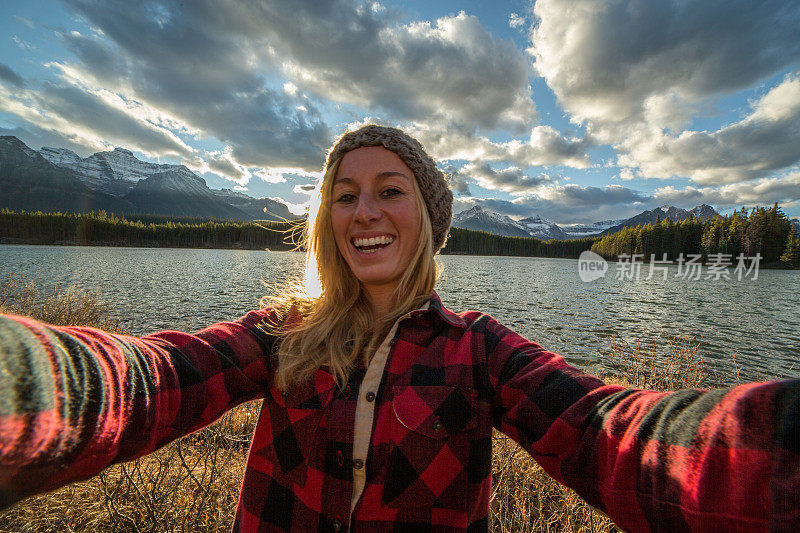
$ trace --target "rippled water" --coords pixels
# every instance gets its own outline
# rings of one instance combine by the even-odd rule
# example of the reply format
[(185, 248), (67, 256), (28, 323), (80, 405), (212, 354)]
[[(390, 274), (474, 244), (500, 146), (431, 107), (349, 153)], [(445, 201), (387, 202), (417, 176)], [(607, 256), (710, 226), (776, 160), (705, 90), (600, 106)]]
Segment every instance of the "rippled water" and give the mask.
[[(477, 309), (486, 312), (531, 339), (585, 367), (599, 364), (596, 355), (607, 352), (613, 335), (627, 340), (660, 339), (679, 334), (698, 336), (707, 359), (721, 372), (730, 372), (734, 357), (746, 379), (800, 375), (800, 271), (760, 270), (757, 280), (708, 280), (692, 281), (656, 276), (650, 281), (615, 280), (613, 266), (605, 278), (589, 283), (579, 281), (576, 260), (465, 256), (442, 256), (445, 275), (437, 289), (446, 305), (454, 310)], [(19, 273), (47, 284), (73, 285), (97, 292), (136, 335), (162, 329), (198, 329), (213, 322), (237, 317), (256, 306), (260, 298), (273, 286), (302, 271), (303, 257), (300, 253), (219, 250), (32, 246), (2, 245), (0, 249), (0, 277)]]

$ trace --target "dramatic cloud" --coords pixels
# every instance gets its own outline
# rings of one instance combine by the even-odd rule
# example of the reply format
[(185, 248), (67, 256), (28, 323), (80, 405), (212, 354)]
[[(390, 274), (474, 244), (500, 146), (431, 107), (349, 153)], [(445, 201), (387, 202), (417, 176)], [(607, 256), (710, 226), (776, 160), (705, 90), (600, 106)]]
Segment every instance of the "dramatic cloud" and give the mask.
[(193, 3), (181, 12), (181, 4), (164, 4), (156, 10), (149, 4), (132, 4), (124, 2), (77, 2), (71, 2), (98, 30), (98, 36), (85, 36), (74, 33), (62, 35), (62, 42), (81, 60), (79, 64), (59, 65), (64, 70), (69, 70), (88, 84), (118, 93), (175, 118), (189, 129), (199, 130), (231, 147), (231, 155), (238, 164), (249, 167), (285, 166), (317, 169), (330, 139), (330, 133), (316, 106), (303, 95), (292, 95), (279, 88), (271, 88), (264, 75), (265, 66), (254, 54), (258, 44), (214, 25), (221, 17), (211, 15), (212, 7)]
[(705, 187), (701, 188), (687, 187), (683, 189), (676, 189), (670, 186), (657, 189), (653, 197), (661, 203), (667, 203), (682, 206), (693, 206), (705, 203), (723, 208), (742, 206), (769, 205), (777, 202), (784, 206), (800, 204), (800, 171), (795, 170), (778, 177), (764, 178), (747, 183), (728, 184), (721, 187)]
[[(14, 136), (18, 138), (31, 148), (39, 150), (42, 147), (52, 147), (65, 148), (71, 150), (82, 157), (87, 157), (99, 150), (93, 146), (89, 147), (81, 143), (76, 143), (66, 137), (60, 132), (49, 130), (39, 128), (32, 124), (26, 124), (25, 127), (4, 128), (0, 127), (0, 136)], [(112, 148), (108, 145), (107, 149)]]
[(21, 77), (9, 67), (1, 62), (0, 64), (0, 79), (18, 88), (22, 88), (25, 87), (25, 80)]
[[(314, 1), (245, 3), (240, 1), (135, 3), (112, 1), (68, 0), (101, 33), (96, 36), (64, 35), (63, 40), (82, 63), (78, 67), (102, 85), (167, 113), (229, 145), (237, 162), (248, 167), (292, 166), (318, 170), (332, 135), (321, 116), (316, 97), (384, 111), (399, 119), (421, 119), (437, 114), (485, 126), (512, 124), (519, 128), (536, 117), (527, 81), (530, 68), (524, 56), (513, 44), (490, 35), (475, 17), (460, 14), (430, 23), (398, 24), (386, 13), (338, 0), (323, 6)], [(277, 71), (290, 81), (274, 79)]]
[[(3, 129), (27, 134), (24, 139), (71, 148), (82, 154), (121, 145), (153, 157), (180, 161), (201, 173), (212, 173), (258, 194), (285, 194), (292, 202), (306, 198), (308, 178), (317, 178), (328, 146), (344, 123), (378, 122), (403, 128), (420, 139), (446, 172), (460, 203), (477, 202), (515, 216), (539, 215), (563, 222), (619, 218), (659, 203), (733, 205), (755, 199), (754, 191), (781, 202), (798, 202), (791, 189), (800, 153), (800, 5), (784, 1), (666, 0), (662, 2), (624, 2), (620, 0), (538, 0), (498, 21), (500, 33), (531, 37), (527, 53), (492, 32), (474, 16), (461, 11), (427, 21), (408, 22), (399, 8), (352, 0), (261, 0), (219, 0), (132, 2), (120, 0), (64, 0), (74, 17), (54, 34), (63, 48), (55, 52), (38, 77), (16, 59), (41, 62), (44, 44), (55, 31), (22, 19), (15, 23), (37, 49), (15, 35), (7, 44), (22, 56), (0, 62), (0, 113), (9, 118)], [(649, 191), (639, 192), (620, 185), (601, 186), (610, 175)], [(672, 179), (651, 196), (654, 185), (641, 178)], [(476, 200), (486, 189), (503, 198)], [(544, 123), (540, 123), (533, 97), (539, 100)]]
[(471, 193), (469, 189), (469, 183), (470, 177), (463, 173), (460, 169), (453, 165), (447, 163), (440, 165), (449, 183), (451, 188), (456, 195), (462, 195), (471, 196)]
[(318, 179), (323, 174), (319, 171), (306, 171), (300, 168), (276, 167), (271, 167), (269, 168), (260, 169), (253, 173), (264, 182), (271, 183), (282, 183), (287, 181), (286, 176), (298, 176), (306, 178), (311, 178)]
[(442, 161), (451, 160), (485, 161), (498, 162), (521, 167), (555, 165), (562, 165), (574, 168), (588, 168), (589, 158), (586, 151), (591, 145), (588, 139), (567, 138), (549, 126), (536, 126), (530, 130), (530, 137), (526, 140), (513, 140), (506, 142), (494, 142), (484, 136), (479, 135), (474, 128), (446, 121), (431, 121), (424, 123), (414, 123), (407, 125), (406, 129), (423, 143), (433, 156)]
[(315, 188), (315, 184), (299, 184), (294, 186), (293, 193), (298, 194), (302, 194), (309, 195)]
[(686, 131), (675, 137), (663, 134), (626, 141), (621, 145), (628, 150), (628, 155), (623, 155), (618, 159), (621, 165), (638, 168), (640, 174), (646, 177), (658, 177), (687, 176), (702, 184), (715, 184), (734, 183), (764, 176), (772, 171), (790, 166), (800, 159), (800, 77), (790, 76), (771, 90), (753, 105), (753, 111), (742, 120), (713, 132)]
[(194, 171), (202, 173), (211, 172), (234, 182), (239, 186), (244, 186), (248, 184), (252, 175), (250, 171), (245, 167), (241, 165), (232, 157), (230, 147), (225, 150), (217, 152), (205, 152), (202, 156), (190, 161), (185, 162), (188, 168)]
[(370, 108), (380, 108), (403, 120), (419, 120), (434, 114), (486, 127), (508, 124), (522, 126), (529, 124), (535, 117), (535, 109), (527, 81), (530, 70), (526, 59), (513, 43), (496, 38), (484, 29), (477, 18), (463, 13), (429, 22), (397, 25), (387, 16), (344, 1), (330, 2), (323, 10), (317, 1), (288, 2), (274, 1), (236, 10), (239, 17), (229, 18), (229, 25), (236, 24), (235, 31), (263, 38), (286, 75), (303, 88), (323, 98)]
[(283, 204), (287, 207), (290, 212), (296, 215), (302, 215), (308, 213), (309, 204), (310, 200), (302, 203), (293, 203), (286, 200), (282, 198), (276, 197), (272, 197), (268, 198), (279, 203)]
[(555, 202), (574, 208), (590, 208), (596, 205), (617, 205), (644, 202), (649, 198), (641, 193), (617, 184), (607, 185), (602, 188), (589, 186), (585, 187), (573, 184), (542, 187), (536, 190), (537, 196), (543, 200)]
[[(537, 23), (531, 31), (531, 49), (536, 67), (575, 122), (585, 122), (591, 134), (600, 141), (614, 144), (621, 156), (619, 161), (642, 177), (688, 177), (701, 184), (731, 183), (765, 176), (777, 169), (787, 168), (800, 159), (797, 99), (797, 78), (789, 78), (763, 98), (751, 116), (716, 131), (682, 131), (696, 116), (713, 114), (717, 98), (752, 87), (767, 78), (796, 67), (800, 61), (800, 4), (782, 1), (751, 2), (747, 0), (636, 2), (581, 0), (571, 3), (569, 10), (556, 0), (538, 0), (533, 8)], [(789, 107), (778, 113), (781, 103)]]
[(0, 83), (0, 109), (23, 119), (38, 129), (48, 131), (78, 145), (97, 150), (104, 149), (114, 145), (130, 147), (152, 156), (192, 156), (193, 150), (171, 131), (133, 116), (123, 107), (118, 106), (116, 101), (107, 99), (105, 94), (89, 92), (70, 84), (46, 83), (40, 91), (10, 90)]
[(520, 15), (516, 13), (511, 13), (509, 17), (508, 23), (510, 27), (517, 29), (523, 27), (527, 21), (526, 17)]
[(644, 2), (631, 3), (612, 0), (581, 0), (571, 3), (568, 10), (559, 0), (538, 0), (533, 8), (538, 24), (532, 29), (532, 52), (538, 70), (566, 108), (578, 120), (588, 120), (603, 126), (645, 119), (650, 105), (657, 108), (685, 100), (690, 102), (746, 88), (800, 61), (800, 4), (775, 0), (756, 2), (748, 0), (716, 0)]
[(549, 176), (543, 174), (538, 176), (529, 176), (521, 169), (517, 167), (512, 167), (496, 170), (491, 167), (487, 162), (474, 162), (466, 164), (459, 172), (473, 179), (482, 187), (494, 190), (500, 190), (514, 194), (523, 194), (543, 184), (553, 181)]
[(457, 193), (469, 195), (469, 182), (474, 181), (485, 188), (519, 194), (529, 192), (531, 188), (551, 180), (544, 174), (533, 176), (527, 169), (534, 166), (561, 165), (574, 168), (588, 168), (589, 158), (586, 152), (591, 145), (588, 139), (570, 139), (558, 133), (551, 126), (537, 126), (531, 129), (529, 138), (525, 140), (513, 140), (505, 142), (494, 142), (485, 136), (479, 135), (475, 129), (450, 121), (431, 120), (425, 123), (411, 123), (402, 125), (408, 132), (420, 140), (432, 156), (441, 162), (462, 161), (470, 162), (460, 168), (445, 162), (444, 169), (450, 177), (451, 184)]

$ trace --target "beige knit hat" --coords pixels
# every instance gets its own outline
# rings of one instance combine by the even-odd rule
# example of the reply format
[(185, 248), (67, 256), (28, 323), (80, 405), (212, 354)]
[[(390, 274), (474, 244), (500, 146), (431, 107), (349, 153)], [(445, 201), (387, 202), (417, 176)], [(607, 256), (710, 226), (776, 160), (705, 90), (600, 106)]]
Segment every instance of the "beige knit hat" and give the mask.
[(445, 176), (437, 167), (435, 162), (426, 152), (421, 143), (399, 129), (371, 124), (354, 131), (345, 133), (335, 142), (326, 159), (325, 172), (336, 161), (350, 151), (363, 147), (382, 146), (398, 155), (414, 173), (431, 221), (433, 249), (435, 253), (444, 246), (451, 222), (453, 196)]

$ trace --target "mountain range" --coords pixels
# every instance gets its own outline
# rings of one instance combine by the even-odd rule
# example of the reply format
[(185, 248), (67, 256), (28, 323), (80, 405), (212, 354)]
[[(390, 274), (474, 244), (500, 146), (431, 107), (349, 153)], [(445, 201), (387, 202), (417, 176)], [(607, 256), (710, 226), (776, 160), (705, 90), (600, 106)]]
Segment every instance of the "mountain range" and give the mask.
[(269, 198), (258, 199), (230, 189), (215, 190), (208, 187), (205, 180), (183, 165), (158, 164), (140, 160), (130, 151), (122, 148), (96, 153), (83, 159), (71, 150), (45, 147), (38, 151), (31, 149), (15, 136), (0, 136), (0, 209), (81, 212), (102, 209), (119, 215), (150, 214), (236, 220), (293, 220), (301, 217), (291, 214), (285, 204)]
[(634, 227), (638, 225), (653, 224), (658, 220), (669, 219), (675, 222), (681, 221), (693, 217), (696, 219), (710, 220), (719, 215), (712, 207), (706, 204), (702, 204), (690, 210), (687, 210), (673, 206), (665, 205), (655, 209), (643, 212), (601, 232), (602, 235), (614, 233), (625, 227)]
[(560, 225), (537, 216), (525, 218), (516, 221), (507, 216), (486, 210), (477, 205), (454, 216), (452, 226), (513, 237), (533, 237), (544, 240), (553, 239), (562, 240), (609, 234), (618, 231), (623, 227), (654, 223), (659, 219), (668, 218), (676, 222), (692, 217), (702, 219), (711, 219), (719, 214), (710, 206), (703, 204), (690, 210), (666, 205), (653, 210), (643, 212), (628, 219), (599, 221), (588, 225), (578, 224)]
[[(84, 212), (101, 209), (121, 215), (148, 214), (236, 220), (294, 220), (300, 218), (290, 212), (284, 203), (268, 198), (257, 198), (229, 189), (210, 189), (202, 178), (183, 165), (151, 163), (137, 159), (131, 151), (123, 148), (98, 152), (84, 159), (69, 149), (44, 147), (40, 150), (33, 150), (15, 136), (0, 136), (0, 207), (15, 210), (40, 211)], [(558, 224), (537, 216), (514, 220), (509, 217), (475, 206), (454, 216), (452, 226), (508, 236), (563, 240), (614, 233), (623, 227), (651, 223), (664, 218), (679, 221), (693, 216), (700, 219), (711, 219), (719, 214), (710, 206), (703, 204), (690, 210), (667, 205), (641, 213), (627, 219), (601, 221), (590, 224)], [(800, 220), (792, 219), (793, 228), (800, 234)]]

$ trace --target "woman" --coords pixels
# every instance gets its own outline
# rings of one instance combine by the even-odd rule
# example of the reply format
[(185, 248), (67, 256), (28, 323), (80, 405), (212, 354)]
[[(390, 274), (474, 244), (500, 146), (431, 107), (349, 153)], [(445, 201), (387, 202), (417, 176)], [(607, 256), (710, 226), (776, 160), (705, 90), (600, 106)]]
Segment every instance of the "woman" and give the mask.
[(53, 327), (20, 317), (0, 317), (0, 503), (5, 507), (26, 496), (89, 477), (111, 463), (133, 459), (208, 424), (236, 404), (257, 398), (265, 399), (251, 447), (234, 525), (234, 530), (487, 530), (490, 492), (491, 433), (494, 426), (519, 442), (555, 479), (571, 487), (627, 530), (794, 530), (800, 523), (800, 429), (800, 381), (751, 384), (725, 390), (658, 393), (607, 386), (477, 311), (455, 313), (444, 307), (433, 289), (438, 274), (433, 255), (443, 246), (450, 223), (452, 195), (442, 174), (418, 142), (397, 129), (370, 125), (344, 135), (331, 150), (308, 227), (308, 282), (320, 295), (286, 294), (268, 308), (248, 313), (236, 322), (216, 324), (193, 335), (169, 331), (136, 339), (85, 328)]

